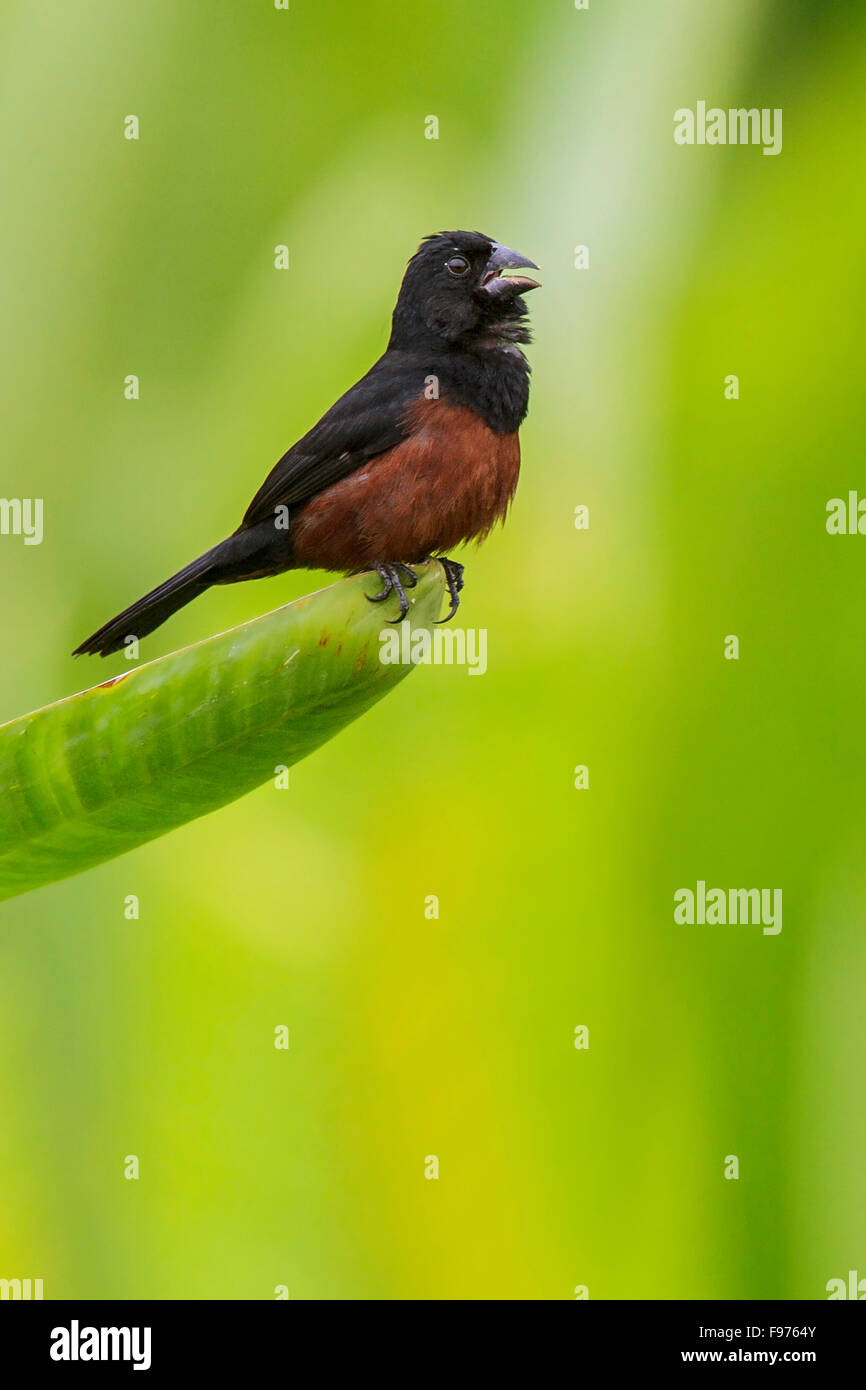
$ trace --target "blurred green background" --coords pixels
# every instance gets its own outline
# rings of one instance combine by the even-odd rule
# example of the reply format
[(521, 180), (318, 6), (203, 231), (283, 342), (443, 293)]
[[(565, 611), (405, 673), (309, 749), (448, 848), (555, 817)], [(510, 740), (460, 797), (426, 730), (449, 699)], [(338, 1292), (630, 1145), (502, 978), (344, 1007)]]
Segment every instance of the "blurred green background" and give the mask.
[[(866, 1268), (863, 988), (866, 979), (863, 708), (866, 539), (827, 536), (825, 502), (866, 484), (862, 336), (866, 19), (861, 6), (751, 0), (602, 3), (329, 3), (325, 0), (113, 3), (7, 0), (0, 15), (2, 496), (45, 498), (44, 544), (1, 536), (3, 720), (125, 669), (124, 660), (74, 664), (68, 651), (97, 625), (235, 527), (269, 466), (381, 352), (404, 263), (427, 232), (476, 227), (534, 257), (545, 284), (532, 298), (534, 387), (512, 520), (469, 560), (461, 622), (488, 630), (488, 674), (426, 667), (293, 773), (288, 793), (272, 787), (95, 871), (6, 904), (0, 912), (0, 1277), (43, 1277), (46, 1297), (271, 1298), (280, 1284), (295, 1298), (572, 1298), (579, 1284), (594, 1298), (823, 1298), (827, 1280)], [(324, 582), (303, 573), (210, 592), (143, 644), (146, 659), (242, 621)], [(672, 893), (702, 877), (711, 885), (783, 888), (784, 930), (676, 926)], [(708, 105), (784, 108), (783, 153), (674, 145), (673, 111)], [(141, 400), (123, 399), (127, 374), (140, 375)], [(125, 1155), (139, 1155), (141, 1179), (124, 1180)], [(725, 1155), (739, 1156), (740, 1180), (723, 1179)], [(140, 140), (122, 138), (126, 115), (140, 117)], [(290, 1051), (274, 1050), (276, 1025), (290, 1027)], [(576, 505), (590, 506), (590, 530), (574, 530)], [(590, 789), (574, 790), (575, 765), (589, 765)], [(740, 637), (740, 661), (722, 659), (730, 633)], [(126, 895), (140, 896), (140, 920), (124, 919)], [(279, 243), (290, 246), (290, 270), (272, 267)], [(724, 399), (727, 374), (740, 376), (740, 400)], [(589, 246), (589, 270), (573, 268), (575, 245)], [(576, 1025), (589, 1027), (589, 1050), (574, 1049)]]

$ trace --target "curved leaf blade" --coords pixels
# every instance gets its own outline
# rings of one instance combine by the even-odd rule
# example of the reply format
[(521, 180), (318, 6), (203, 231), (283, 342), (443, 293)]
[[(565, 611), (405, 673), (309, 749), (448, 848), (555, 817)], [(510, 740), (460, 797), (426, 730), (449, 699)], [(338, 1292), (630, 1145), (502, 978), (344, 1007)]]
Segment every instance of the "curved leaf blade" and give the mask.
[[(87, 690), (0, 726), (0, 900), (86, 870), (231, 802), (272, 778), (278, 765), (292, 766), (369, 708), (412, 669), (411, 665), (381, 663), (379, 637), (395, 604), (371, 605), (365, 598), (371, 583), (369, 574), (340, 582), (244, 625), (131, 670)], [(441, 609), (444, 587), (440, 566), (433, 564), (421, 568), (410, 614), (411, 629), (429, 628)]]

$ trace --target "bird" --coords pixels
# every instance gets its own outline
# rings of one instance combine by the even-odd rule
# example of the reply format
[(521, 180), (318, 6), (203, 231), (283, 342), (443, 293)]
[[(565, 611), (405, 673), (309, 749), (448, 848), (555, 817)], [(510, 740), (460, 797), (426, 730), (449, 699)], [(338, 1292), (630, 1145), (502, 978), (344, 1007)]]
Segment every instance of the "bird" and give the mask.
[(530, 366), (520, 346), (531, 341), (524, 293), (541, 286), (525, 272), (538, 269), (535, 262), (479, 232), (459, 230), (427, 236), (408, 263), (393, 312), (389, 339), (383, 356), (277, 462), (253, 498), (237, 530), (99, 628), (72, 653), (108, 655), (149, 634), (187, 603), (213, 586), (275, 575), (298, 567), (349, 574), (377, 571), (382, 587), (368, 599), (379, 604), (394, 595), (402, 623), (410, 607), (405, 591), (418, 583), (413, 567), (436, 559), (442, 566), (450, 601), (447, 622), (459, 607), (465, 567), (447, 555), (457, 544), (483, 539), (507, 514), (517, 486), (520, 463), (518, 431), (528, 411)]

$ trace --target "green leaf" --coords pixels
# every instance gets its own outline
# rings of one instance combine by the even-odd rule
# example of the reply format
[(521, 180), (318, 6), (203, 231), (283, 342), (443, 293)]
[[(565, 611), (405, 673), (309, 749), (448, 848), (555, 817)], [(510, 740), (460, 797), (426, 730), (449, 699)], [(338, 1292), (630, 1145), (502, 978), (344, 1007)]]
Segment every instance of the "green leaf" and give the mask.
[[(395, 616), (396, 600), (371, 605), (365, 597), (378, 577), (365, 575), (335, 584), (254, 621), (147, 664), (0, 727), (0, 900), (76, 874), (231, 802), (275, 776), (277, 767), (293, 765), (369, 708), (413, 668), (408, 664), (382, 664), (380, 633)], [(429, 628), (441, 609), (444, 587), (440, 565), (420, 566), (418, 586), (410, 592), (412, 628)]]

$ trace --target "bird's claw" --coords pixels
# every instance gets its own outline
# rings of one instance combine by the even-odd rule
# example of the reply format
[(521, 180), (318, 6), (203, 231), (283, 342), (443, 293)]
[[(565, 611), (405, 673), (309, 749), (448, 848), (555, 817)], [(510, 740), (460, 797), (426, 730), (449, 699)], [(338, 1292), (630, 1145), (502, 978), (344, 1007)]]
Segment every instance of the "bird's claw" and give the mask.
[(450, 598), (450, 605), (448, 614), (442, 619), (437, 621), (442, 623), (450, 621), (456, 612), (460, 602), (459, 595), (464, 585), (463, 575), (465, 566), (457, 562), (443, 557), (435, 557), (442, 566)]
[[(383, 582), (383, 588), (378, 594), (366, 596), (370, 602), (378, 603), (385, 601), (392, 593), (396, 595), (400, 604), (399, 618), (390, 621), (401, 623), (408, 614), (409, 604), (403, 587), (414, 588), (418, 581), (417, 575), (407, 564), (399, 563), (379, 563), (375, 567)], [(459, 595), (464, 586), (464, 565), (442, 556), (429, 556), (421, 563), (437, 562), (442, 566), (450, 598), (450, 606), (447, 615), (438, 622), (448, 622), (457, 611), (460, 602)], [(406, 577), (401, 580), (400, 571)]]
[[(366, 595), (369, 601), (377, 603), (385, 601), (393, 592), (399, 600), (400, 611), (397, 619), (388, 621), (399, 623), (405, 619), (409, 610), (409, 603), (404, 591), (404, 586), (414, 588), (418, 581), (417, 576), (409, 566), (401, 563), (388, 564), (381, 563), (374, 566), (383, 581), (383, 589), (376, 595)], [(400, 571), (404, 574), (405, 578), (401, 582)]]

